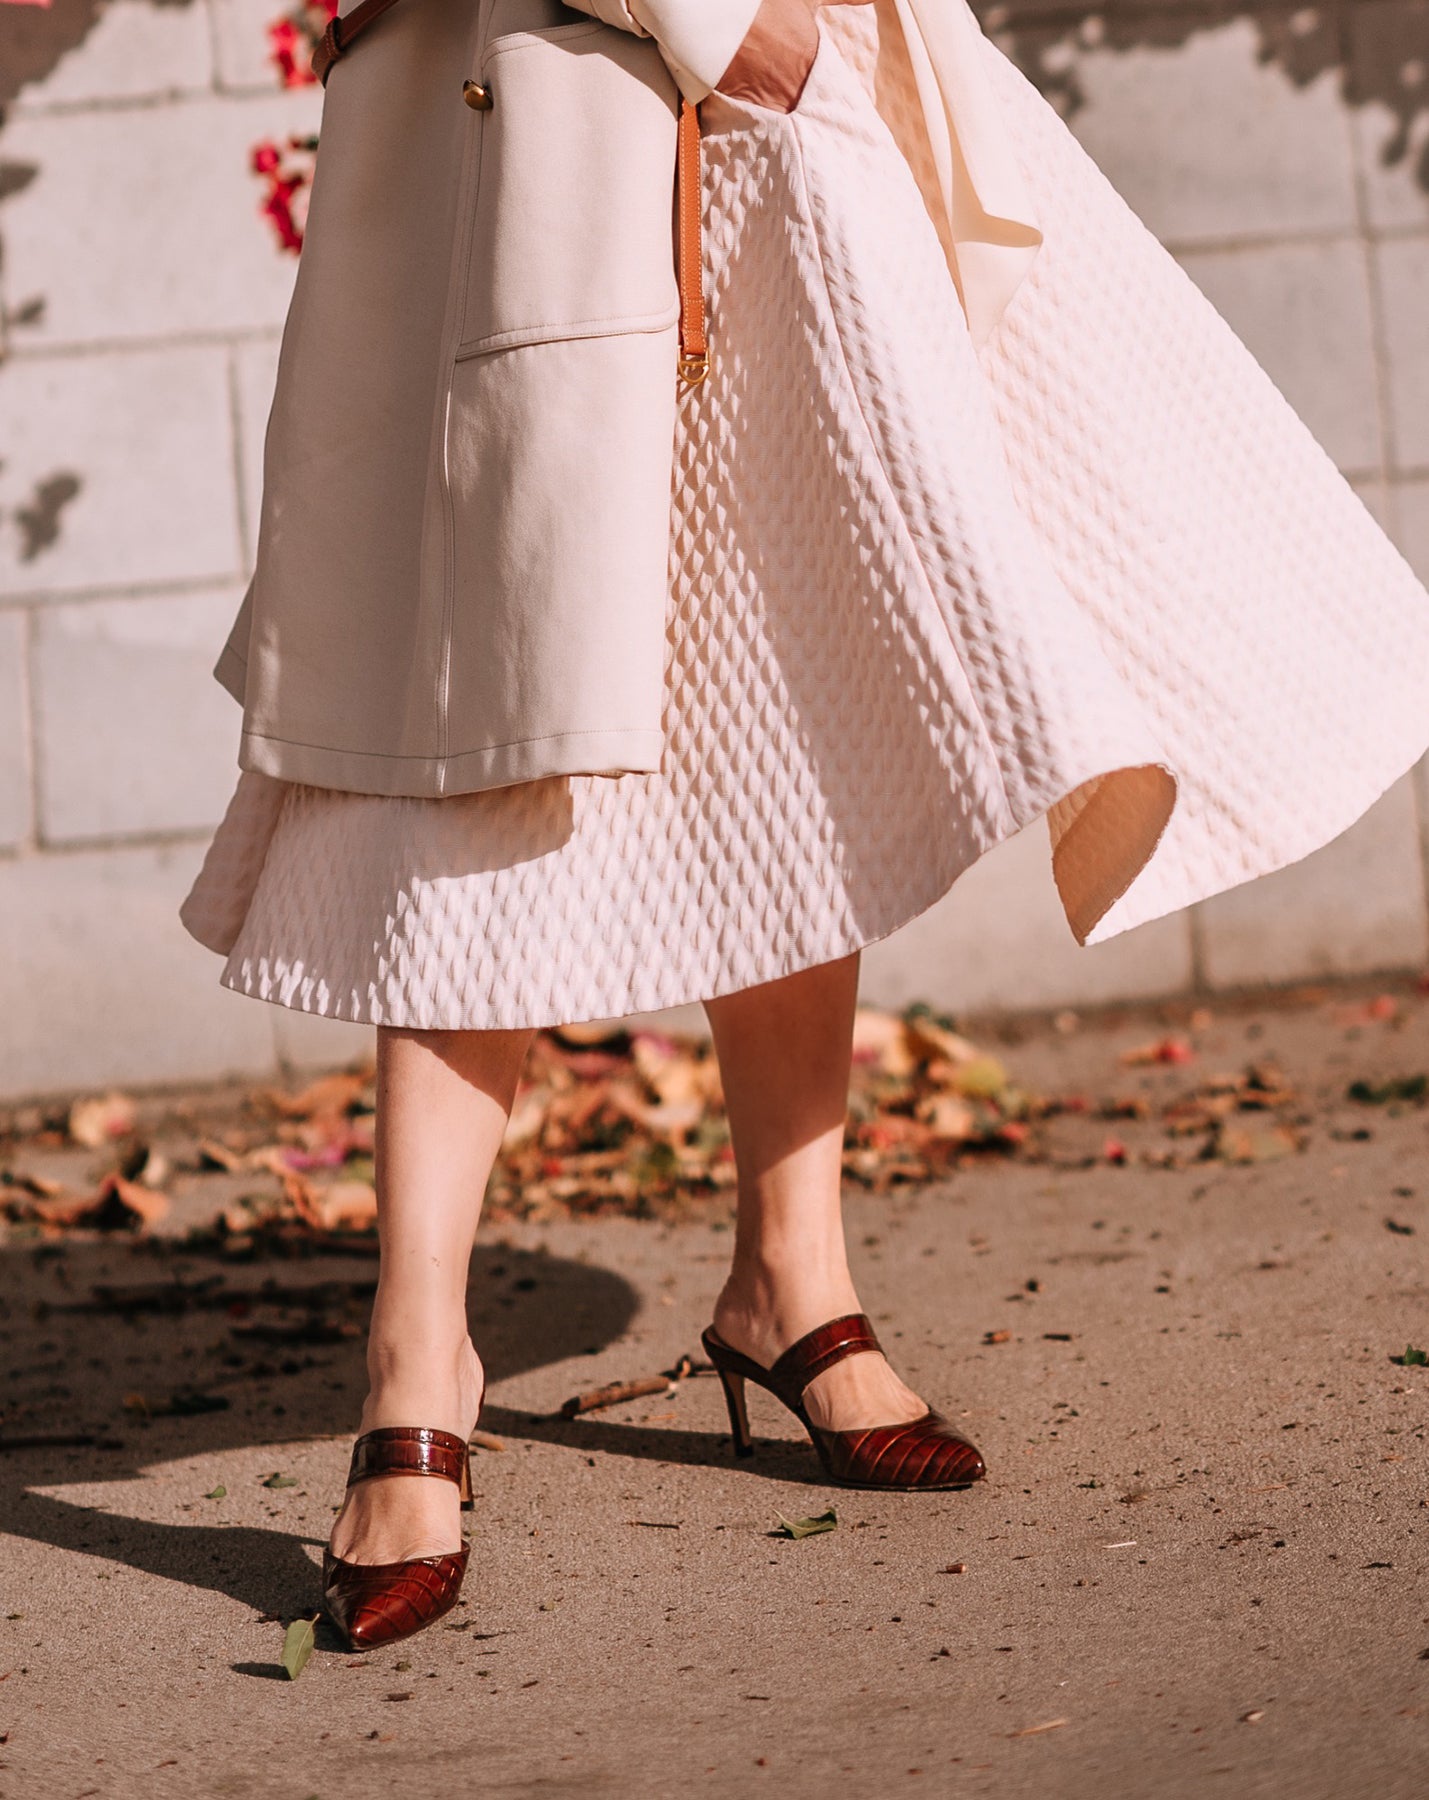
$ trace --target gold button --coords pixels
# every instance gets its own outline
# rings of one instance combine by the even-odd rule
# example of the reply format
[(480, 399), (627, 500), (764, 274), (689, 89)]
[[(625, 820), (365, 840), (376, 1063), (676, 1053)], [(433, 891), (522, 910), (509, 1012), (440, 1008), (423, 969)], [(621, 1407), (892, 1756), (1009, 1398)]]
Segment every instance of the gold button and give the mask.
[(463, 88), (463, 98), (468, 106), (477, 110), (489, 110), (493, 105), (493, 99), (490, 88), (471, 80), (465, 80)]

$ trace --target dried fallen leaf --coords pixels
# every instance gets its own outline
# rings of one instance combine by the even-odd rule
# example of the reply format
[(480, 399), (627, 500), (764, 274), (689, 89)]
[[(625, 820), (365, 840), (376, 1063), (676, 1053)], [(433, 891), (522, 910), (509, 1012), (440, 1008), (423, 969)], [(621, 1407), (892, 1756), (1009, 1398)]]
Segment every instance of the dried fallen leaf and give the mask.
[(632, 1083), (612, 1082), (607, 1091), (608, 1102), (615, 1111), (648, 1131), (659, 1140), (670, 1141), (683, 1140), (697, 1126), (704, 1111), (704, 1099), (697, 1097), (674, 1103), (653, 1103), (645, 1099)]
[(201, 1165), (207, 1165), (229, 1172), (239, 1172), (247, 1166), (247, 1152), (237, 1150), (215, 1139), (205, 1139), (198, 1142), (197, 1153)]
[(662, 1034), (642, 1030), (632, 1036), (631, 1052), (634, 1065), (662, 1106), (680, 1106), (694, 1104), (702, 1111), (705, 1104), (718, 1093), (718, 1087), (711, 1088), (710, 1075), (717, 1075), (718, 1063), (712, 1056), (696, 1056), (690, 1043)]
[(322, 1077), (294, 1096), (275, 1090), (267, 1090), (264, 1097), (277, 1113), (287, 1118), (302, 1119), (345, 1114), (363, 1100), (371, 1077), (362, 1071), (348, 1071)]
[(1067, 1726), (1071, 1722), (1067, 1718), (1061, 1717), (1023, 1728), (1008, 1734), (1009, 1738), (1016, 1739), (1040, 1734)]
[(978, 1117), (971, 1103), (961, 1095), (952, 1093), (938, 1093), (926, 1097), (917, 1106), (917, 1119), (927, 1126), (932, 1136), (955, 1141), (963, 1141), (975, 1135)]
[(172, 1165), (163, 1153), (147, 1143), (136, 1142), (130, 1153), (125, 1156), (118, 1172), (124, 1178), (152, 1189), (163, 1188), (171, 1173)]
[(970, 1041), (926, 1014), (915, 1010), (906, 1015), (903, 1022), (906, 1041), (913, 1054), (922, 1060), (942, 1059), (955, 1065), (967, 1065), (977, 1062), (995, 1064), (995, 1059), (982, 1057)]
[(1211, 1153), (1220, 1160), (1234, 1164), (1255, 1164), (1278, 1159), (1296, 1153), (1300, 1148), (1300, 1140), (1290, 1128), (1278, 1125), (1262, 1130), (1252, 1130), (1224, 1123), (1218, 1127)]
[(549, 1108), (549, 1096), (542, 1088), (528, 1087), (518, 1095), (510, 1113), (501, 1144), (502, 1151), (509, 1151), (539, 1136)]
[(18, 1170), (0, 1170), (0, 1184), (6, 1187), (35, 1198), (56, 1198), (65, 1192), (64, 1182)]
[(491, 1452), (504, 1452), (506, 1448), (504, 1440), (495, 1434), (480, 1430), (473, 1430), (469, 1438), (469, 1444), (473, 1447)]
[(112, 1173), (91, 1196), (36, 1202), (31, 1211), (44, 1223), (62, 1229), (143, 1230), (157, 1223), (167, 1215), (170, 1203), (166, 1196)]
[(326, 1228), (330, 1230), (342, 1228), (354, 1230), (363, 1230), (374, 1224), (377, 1216), (377, 1199), (374, 1187), (368, 1182), (346, 1181), (336, 1183), (320, 1191), (317, 1203)]
[(791, 1521), (779, 1515), (779, 1525), (768, 1535), (776, 1537), (797, 1540), (835, 1530), (838, 1524), (836, 1509), (830, 1508), (823, 1513)]
[(206, 1499), (214, 1500), (221, 1499), (227, 1496), (227, 1490), (225, 1485), (220, 1484), (207, 1492), (203, 1497)]
[(313, 1617), (295, 1620), (286, 1628), (280, 1659), (280, 1663), (288, 1680), (296, 1680), (302, 1673), (314, 1649), (318, 1614)]
[(1172, 1035), (1129, 1049), (1121, 1053), (1119, 1060), (1124, 1066), (1135, 1066), (1152, 1064), (1184, 1064), (1194, 1060), (1196, 1052), (1186, 1038), (1176, 1035)]
[(874, 1065), (887, 1076), (902, 1080), (911, 1075), (918, 1063), (902, 1018), (874, 1008), (860, 1007), (855, 1014), (853, 1037), (853, 1058), (856, 1065)]
[(134, 1100), (118, 1091), (99, 1096), (76, 1100), (68, 1111), (67, 1130), (72, 1141), (88, 1149), (97, 1149), (126, 1136), (133, 1130), (137, 1115)]

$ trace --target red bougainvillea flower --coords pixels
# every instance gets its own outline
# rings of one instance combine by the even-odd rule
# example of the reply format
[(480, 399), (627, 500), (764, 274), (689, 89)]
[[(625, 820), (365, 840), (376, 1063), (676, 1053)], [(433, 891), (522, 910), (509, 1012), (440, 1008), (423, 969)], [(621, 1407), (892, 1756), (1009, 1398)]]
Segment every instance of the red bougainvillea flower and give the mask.
[(262, 214), (268, 218), (282, 249), (295, 254), (301, 250), (306, 213), (307, 191), (310, 185), (317, 144), (316, 137), (295, 135), (288, 139), (285, 147), (269, 139), (256, 145), (250, 155), (250, 167), (266, 184), (260, 207)]
[(268, 26), (269, 59), (277, 70), (284, 87), (301, 87), (316, 82), (311, 70), (312, 55), (329, 22), (337, 13), (339, 0), (300, 0), (299, 4)]

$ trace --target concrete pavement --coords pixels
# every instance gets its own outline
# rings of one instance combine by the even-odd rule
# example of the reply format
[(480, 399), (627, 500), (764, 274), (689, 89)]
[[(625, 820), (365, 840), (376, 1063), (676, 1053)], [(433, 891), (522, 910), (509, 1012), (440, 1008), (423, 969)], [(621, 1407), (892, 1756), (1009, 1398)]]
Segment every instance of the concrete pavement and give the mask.
[[(362, 1388), (361, 1320), (371, 1261), (335, 1257), (254, 1267), (104, 1244), (0, 1249), (5, 1436), (88, 1430), (116, 1446), (0, 1452), (0, 1798), (184, 1796), (341, 1800), (400, 1793), (497, 1796), (938, 1796), (1413, 1800), (1429, 1789), (1429, 1371), (1389, 1359), (1429, 1340), (1429, 1111), (1348, 1102), (1347, 1083), (1429, 1070), (1429, 1005), (1410, 993), (1387, 1024), (1334, 994), (1300, 1005), (1222, 1013), (1198, 1031), (1195, 1066), (1126, 1069), (1117, 1053), (1164, 1028), (1146, 1015), (1026, 1033), (1000, 1052), (1040, 1091), (1144, 1095), (1154, 1116), (1115, 1123), (1075, 1114), (1046, 1126), (1047, 1162), (980, 1161), (939, 1186), (848, 1199), (863, 1295), (900, 1367), (983, 1445), (992, 1474), (979, 1490), (917, 1498), (830, 1488), (787, 1415), (754, 1397), (760, 1457), (734, 1464), (714, 1380), (567, 1424), (537, 1420), (578, 1389), (661, 1370), (695, 1347), (730, 1246), (726, 1217), (507, 1226), (482, 1240), (472, 1280), (473, 1331), (495, 1377), (484, 1423), (508, 1448), (479, 1453), (467, 1602), (446, 1626), (360, 1659), (323, 1640), (297, 1683), (277, 1671), (284, 1621), (314, 1607), (318, 1552), (339, 1493)], [(1297, 1092), (1302, 1152), (1262, 1163), (1149, 1167), (1139, 1157), (1174, 1145), (1156, 1108), (1212, 1071), (1272, 1056)], [(85, 1311), (94, 1282), (145, 1283), (173, 1273), (239, 1290), (338, 1281), (324, 1308), (334, 1342), (284, 1342), (281, 1324), (307, 1315), (262, 1301), (123, 1313)], [(777, 1523), (835, 1506), (839, 1528), (798, 1542), (770, 1536)], [(220, 1393), (227, 1410), (162, 1416), (173, 1393)], [(1076, 1167), (1115, 1131), (1129, 1161)]]

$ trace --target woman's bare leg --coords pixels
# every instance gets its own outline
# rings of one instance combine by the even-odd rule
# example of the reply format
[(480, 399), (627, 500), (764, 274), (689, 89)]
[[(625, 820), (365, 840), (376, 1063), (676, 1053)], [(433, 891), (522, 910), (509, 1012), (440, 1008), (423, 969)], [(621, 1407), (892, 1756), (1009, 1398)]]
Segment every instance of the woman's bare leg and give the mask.
[[(859, 958), (855, 955), (705, 1003), (721, 1070), (738, 1171), (738, 1212), (732, 1269), (715, 1308), (714, 1325), (725, 1341), (766, 1366), (800, 1336), (834, 1317), (862, 1310), (848, 1267), (840, 1203), (841, 1158), (847, 1108)], [(893, 1423), (922, 1416), (926, 1405), (901, 1382), (881, 1356), (862, 1353), (819, 1375), (805, 1394), (813, 1422), (834, 1430)]]
[[(483, 1387), (483, 1369), (468, 1336), (466, 1301), (469, 1260), (488, 1179), (501, 1141), (532, 1031), (410, 1031), (388, 1028), (378, 1032), (376, 1170), (381, 1257), (367, 1353), (370, 1390), (362, 1411), (360, 1431), (388, 1425), (428, 1425), (467, 1437), (475, 1424)], [(350, 1489), (333, 1529), (332, 1546), (336, 1555), (359, 1563), (388, 1562), (452, 1551), (460, 1545), (458, 1490), (451, 1482), (388, 1475), (371, 1478)]]

